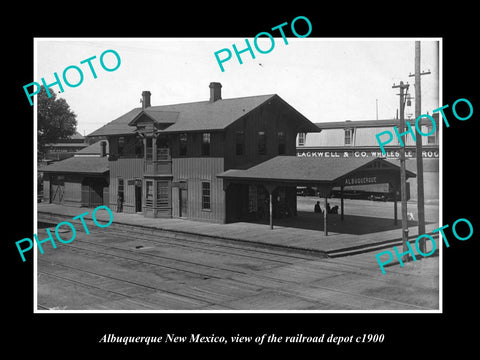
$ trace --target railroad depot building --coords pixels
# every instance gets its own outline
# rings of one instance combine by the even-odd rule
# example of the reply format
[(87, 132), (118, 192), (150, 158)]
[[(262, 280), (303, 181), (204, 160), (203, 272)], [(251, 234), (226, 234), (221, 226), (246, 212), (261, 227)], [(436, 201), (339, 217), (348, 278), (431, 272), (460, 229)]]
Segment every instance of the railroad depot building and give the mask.
[[(265, 212), (264, 205), (267, 194), (263, 187), (254, 187), (243, 184), (232, 184), (226, 188), (223, 179), (216, 176), (230, 169), (246, 169), (279, 155), (289, 155), (295, 157), (296, 149), (295, 144), (297, 133), (319, 131), (317, 127), (276, 94), (226, 99), (221, 98), (221, 83), (210, 83), (210, 100), (182, 104), (151, 106), (151, 94), (147, 91), (142, 92), (142, 107), (135, 108), (93, 132), (88, 136), (105, 136), (109, 144), (108, 166), (109, 170), (109, 206), (112, 210), (130, 213), (142, 213), (148, 217), (175, 217), (222, 223), (248, 218), (253, 211), (258, 214)], [(276, 189), (275, 199), (296, 208), (296, 189), (293, 185)]]
[[(94, 154), (88, 154), (89, 148), (83, 150), (74, 157), (46, 167), (44, 202), (93, 207), (102, 204), (117, 212), (138, 213), (151, 218), (178, 218), (219, 223), (267, 220), (273, 229), (273, 218), (297, 216), (297, 186), (315, 186), (327, 205), (327, 199), (337, 186), (342, 194), (344, 188), (352, 185), (359, 186), (388, 183), (394, 193), (400, 188), (399, 166), (388, 159), (331, 156), (320, 161), (314, 156), (297, 156), (297, 134), (306, 134), (310, 137), (323, 130), (306, 118), (276, 94), (222, 99), (220, 83), (210, 83), (210, 100), (169, 105), (151, 106), (151, 95), (149, 91), (142, 92), (142, 107), (135, 108), (103, 126), (88, 136), (107, 139), (96, 143)], [(324, 231), (327, 235), (327, 212), (324, 211)], [(406, 172), (407, 178), (415, 177), (415, 170)], [(340, 212), (343, 221), (344, 208), (342, 196)], [(397, 203), (395, 200), (393, 214), (397, 220)]]
[[(400, 145), (397, 137), (394, 132), (393, 127), (399, 127), (399, 119), (381, 120), (345, 121), (316, 123), (321, 132), (311, 133), (299, 133), (297, 139), (297, 156), (314, 158), (320, 162), (327, 158), (336, 158), (373, 159), (378, 158), (387, 159), (400, 167)], [(422, 152), (424, 175), (424, 185), (425, 201), (438, 201), (439, 197), (439, 135), (438, 112), (433, 115), (436, 130), (432, 133), (433, 123), (424, 117), (420, 122), (421, 129), (424, 134), (433, 133), (429, 136), (422, 137)], [(405, 145), (406, 169), (417, 173), (416, 143), (408, 133), (403, 139)], [(389, 193), (389, 184), (368, 184), (359, 186), (344, 186), (346, 191), (352, 191), (370, 193)], [(385, 145), (385, 155), (381, 150), (376, 139), (375, 135), (388, 130), (394, 134), (393, 139), (389, 144)], [(417, 185), (415, 177), (410, 177), (407, 183), (407, 197), (413, 200), (417, 200)], [(406, 119), (411, 125), (415, 130), (415, 119)]]

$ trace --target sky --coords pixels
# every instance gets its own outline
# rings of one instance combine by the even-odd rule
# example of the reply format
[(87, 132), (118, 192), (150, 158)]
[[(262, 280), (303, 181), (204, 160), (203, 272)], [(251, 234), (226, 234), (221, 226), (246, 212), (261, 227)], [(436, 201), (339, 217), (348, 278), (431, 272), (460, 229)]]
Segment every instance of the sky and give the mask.
[[(407, 38), (352, 39), (340, 38), (287, 38), (288, 45), (279, 37), (274, 39), (274, 49), (264, 55), (255, 49), (253, 39), (249, 39), (255, 55), (254, 60), (248, 51), (241, 54), (243, 64), (239, 63), (232, 48), (234, 43), (240, 51), (246, 47), (245, 38), (35, 38), (34, 81), (40, 83), (43, 77), (47, 84), (54, 82), (54, 71), (61, 78), (65, 68), (73, 64), (82, 70), (84, 79), (78, 87), (67, 87), (63, 81), (64, 93), (59, 93), (59, 86), (52, 86), (58, 97), (65, 99), (77, 117), (77, 131), (86, 135), (136, 107), (140, 107), (141, 92), (147, 90), (151, 92), (151, 106), (209, 100), (209, 82), (221, 82), (223, 99), (275, 93), (313, 122), (372, 120), (377, 118), (376, 104), (378, 103), (378, 119), (394, 119), (399, 103), (398, 88), (391, 87), (401, 81), (410, 84), (409, 94), (414, 97), (414, 78), (408, 75), (414, 73), (415, 40), (421, 40), (421, 70), (432, 72), (421, 77), (422, 97), (422, 113), (428, 113), (442, 105), (439, 95), (441, 56), (441, 45), (439, 39)], [(105, 50), (116, 50), (122, 62), (116, 71), (107, 72), (101, 67), (99, 57)], [(225, 71), (221, 70), (213, 53), (227, 47), (232, 53), (232, 58), (223, 64)], [(117, 64), (112, 52), (104, 56), (105, 66), (112, 68)], [(270, 39), (261, 36), (258, 42), (259, 48), (265, 50), (271, 47)], [(76, 70), (68, 70), (67, 79), (74, 84), (80, 81)], [(80, 61), (96, 56), (91, 62), (97, 76), (95, 80), (87, 64)], [(414, 99), (411, 107), (406, 107), (406, 118), (414, 116)], [(25, 96), (26, 107), (30, 104)]]

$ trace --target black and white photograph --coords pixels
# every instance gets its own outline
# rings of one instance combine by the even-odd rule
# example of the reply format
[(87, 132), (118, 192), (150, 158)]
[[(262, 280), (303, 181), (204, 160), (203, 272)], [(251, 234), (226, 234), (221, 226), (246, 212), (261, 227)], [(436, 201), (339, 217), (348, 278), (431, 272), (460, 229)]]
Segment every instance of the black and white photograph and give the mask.
[[(439, 228), (441, 137), (438, 122), (441, 39), (339, 39), (277, 38), (265, 36), (251, 43), (245, 39), (36, 39), (37, 76), (46, 74), (45, 83), (36, 97), (38, 132), (38, 234), (43, 252), (37, 252), (37, 311), (139, 310), (236, 311), (341, 311), (362, 310), (441, 311), (438, 232), (421, 246), (416, 237)], [(408, 74), (417, 60), (422, 70), (422, 94), (417, 93)], [(223, 64), (223, 74), (212, 54), (221, 48), (223, 53), (235, 53), (243, 64), (233, 58)], [(430, 115), (416, 121), (415, 103), (420, 101)], [(423, 163), (423, 189), (418, 192), (418, 167)], [(47, 83), (57, 68), (63, 77), (54, 85)], [(405, 122), (418, 131), (406, 133)], [(268, 55), (257, 51), (274, 48)]]
[(347, 350), (384, 353), (410, 345), (424, 349), (471, 341), (472, 334), (460, 325), (474, 309), (475, 247), (477, 238), (474, 135), (478, 100), (472, 89), (476, 77), (467, 32), (463, 38), (450, 31), (450, 24), (442, 29), (412, 16), (388, 21), (384, 18), (347, 21), (335, 15), (344, 28), (326, 27), (325, 16), (311, 11), (286, 11), (280, 14), (204, 18), (201, 22), (160, 23), (154, 32), (119, 19), (113, 28), (78, 31), (73, 28), (33, 29), (17, 42), (24, 51), (13, 68), (16, 111), (6, 136), (13, 151), (7, 167), (8, 238), (5, 242), (15, 289), (13, 298), (20, 325), (58, 336), (59, 343), (78, 346), (80, 352), (126, 350), (130, 354), (163, 354), (164, 350), (179, 350), (188, 345), (206, 352), (245, 348), (268, 352), (278, 346), (341, 353)]

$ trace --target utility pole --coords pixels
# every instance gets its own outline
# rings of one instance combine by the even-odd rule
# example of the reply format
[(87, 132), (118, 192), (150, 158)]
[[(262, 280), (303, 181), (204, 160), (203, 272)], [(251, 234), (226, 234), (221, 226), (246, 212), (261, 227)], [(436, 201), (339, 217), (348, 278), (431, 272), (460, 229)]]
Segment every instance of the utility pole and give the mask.
[[(407, 201), (406, 186), (406, 171), (405, 146), (400, 146), (400, 174), (401, 196), (402, 222), (402, 235), (403, 253), (407, 253), (408, 249), (407, 245), (408, 237)], [(408, 90), (409, 85), (407, 82), (406, 86), (401, 80), (400, 85), (393, 85), (392, 88), (400, 88), (400, 105), (399, 109), (400, 117), (400, 132), (405, 134), (405, 119), (404, 115), (405, 99), (406, 95), (403, 90)], [(409, 255), (403, 255), (403, 261), (408, 263), (409, 259)]]
[[(417, 173), (417, 193), (418, 201), (417, 199), (418, 225), (418, 235), (421, 235), (425, 233), (425, 220), (424, 197), (423, 163), (422, 148), (422, 135), (417, 132), (416, 141), (416, 151)], [(410, 77), (415, 76), (415, 118), (417, 119), (421, 114), (421, 75), (430, 74), (430, 71), (426, 72), (421, 72), (420, 67), (421, 48), (420, 41), (415, 41), (415, 74), (409, 74)], [(426, 243), (423, 237), (419, 242), (419, 250), (424, 253), (426, 253)]]

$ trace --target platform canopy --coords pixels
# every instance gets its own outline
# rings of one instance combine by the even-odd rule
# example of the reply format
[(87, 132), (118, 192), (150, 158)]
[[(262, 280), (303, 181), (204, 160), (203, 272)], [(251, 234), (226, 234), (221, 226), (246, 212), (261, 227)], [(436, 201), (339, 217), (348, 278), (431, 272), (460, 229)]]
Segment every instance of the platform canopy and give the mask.
[[(341, 187), (341, 219), (343, 220), (344, 207), (343, 200), (343, 187), (348, 186), (390, 183), (395, 194), (400, 187), (400, 167), (390, 160), (379, 158), (363, 158), (331, 157), (325, 158), (286, 156), (278, 156), (246, 169), (230, 169), (216, 176), (224, 180), (225, 190), (232, 183), (243, 183), (261, 185), (266, 189), (269, 194), (270, 218), (270, 226), (273, 230), (272, 207), (272, 194), (277, 186), (309, 186), (316, 187), (320, 196), (325, 198), (325, 208), (327, 208), (327, 200), (333, 187)], [(327, 236), (327, 211), (324, 211), (324, 232)], [(416, 177), (416, 173), (406, 170), (406, 178)], [(394, 195), (394, 217), (396, 223), (397, 217), (396, 198)]]
[[(336, 187), (371, 184), (390, 183), (395, 187), (399, 185), (400, 177), (400, 167), (392, 161), (380, 158), (355, 158), (337, 157), (323, 158), (288, 156), (278, 156), (244, 170), (234, 169), (226, 171), (216, 176), (229, 182), (268, 183), (277, 185), (316, 186), (320, 188), (329, 189)], [(416, 177), (415, 173), (407, 170), (406, 177)]]

